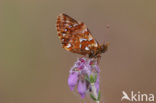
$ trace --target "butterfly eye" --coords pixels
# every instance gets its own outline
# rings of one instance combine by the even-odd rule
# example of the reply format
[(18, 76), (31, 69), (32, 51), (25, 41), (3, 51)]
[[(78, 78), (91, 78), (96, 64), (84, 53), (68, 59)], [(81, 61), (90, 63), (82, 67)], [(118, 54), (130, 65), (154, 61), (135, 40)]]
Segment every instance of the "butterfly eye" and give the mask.
[(103, 54), (107, 49), (108, 48), (107, 45), (104, 45), (104, 44), (100, 46), (100, 50)]

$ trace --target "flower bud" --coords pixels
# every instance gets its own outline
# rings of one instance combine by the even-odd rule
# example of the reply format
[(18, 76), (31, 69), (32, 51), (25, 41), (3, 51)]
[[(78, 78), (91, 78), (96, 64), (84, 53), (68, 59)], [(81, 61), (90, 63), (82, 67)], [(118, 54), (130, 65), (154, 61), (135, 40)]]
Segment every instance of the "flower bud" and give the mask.
[(78, 91), (78, 92), (81, 96), (81, 98), (84, 98), (85, 96), (85, 92), (86, 94), (87, 88), (86, 81), (82, 81), (80, 80), (78, 84), (78, 89), (77, 87)]
[(77, 72), (74, 72), (70, 73), (70, 74), (68, 78), (68, 84), (71, 90), (73, 91), (76, 84), (77, 84), (78, 78), (78, 73)]

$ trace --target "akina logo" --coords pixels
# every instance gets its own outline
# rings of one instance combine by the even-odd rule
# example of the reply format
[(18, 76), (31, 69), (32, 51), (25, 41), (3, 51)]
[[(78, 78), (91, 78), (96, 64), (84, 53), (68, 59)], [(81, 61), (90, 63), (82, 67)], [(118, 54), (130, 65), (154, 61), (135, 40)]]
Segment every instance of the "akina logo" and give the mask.
[(142, 94), (139, 90), (138, 92), (131, 91), (130, 94), (129, 94), (124, 91), (122, 91), (122, 96), (121, 101), (124, 101), (122, 103), (125, 101), (139, 102), (153, 102), (154, 100), (154, 94), (150, 93), (149, 94), (143, 93)]

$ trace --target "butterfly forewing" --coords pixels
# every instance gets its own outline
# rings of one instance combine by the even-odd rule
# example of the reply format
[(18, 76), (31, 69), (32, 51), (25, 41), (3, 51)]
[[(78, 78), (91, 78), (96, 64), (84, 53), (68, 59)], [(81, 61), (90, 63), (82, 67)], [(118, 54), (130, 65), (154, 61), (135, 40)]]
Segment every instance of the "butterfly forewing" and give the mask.
[(68, 51), (69, 51), (80, 54), (85, 55), (89, 53), (90, 53), (91, 48), (92, 49), (97, 49), (99, 45), (98, 43), (93, 37), (89, 31), (86, 25), (82, 22), (78, 22), (72, 18), (65, 14), (60, 14), (57, 19), (57, 29), (58, 37), (60, 38), (63, 48), (64, 48)]

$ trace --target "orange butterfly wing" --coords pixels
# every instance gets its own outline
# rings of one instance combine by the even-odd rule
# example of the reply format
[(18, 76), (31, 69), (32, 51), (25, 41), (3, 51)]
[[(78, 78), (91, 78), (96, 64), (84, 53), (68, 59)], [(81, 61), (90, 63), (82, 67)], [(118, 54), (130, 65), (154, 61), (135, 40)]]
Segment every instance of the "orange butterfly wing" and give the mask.
[(82, 22), (78, 22), (72, 18), (65, 14), (60, 14), (57, 19), (57, 29), (58, 37), (60, 38), (63, 48), (64, 48), (68, 51), (72, 51), (71, 52), (80, 54), (84, 55), (88, 54), (93, 50), (97, 49), (99, 46), (98, 42), (95, 40), (89, 31), (86, 25)]

